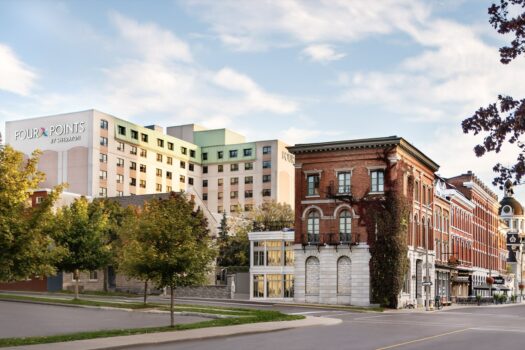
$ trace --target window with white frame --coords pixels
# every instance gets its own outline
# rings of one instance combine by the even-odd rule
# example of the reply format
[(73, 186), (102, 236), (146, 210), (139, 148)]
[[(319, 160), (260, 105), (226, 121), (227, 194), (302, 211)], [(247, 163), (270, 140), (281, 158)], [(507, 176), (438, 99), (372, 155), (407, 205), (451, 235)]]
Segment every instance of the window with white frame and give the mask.
[(313, 210), (309, 212), (307, 220), (307, 227), (308, 241), (311, 242), (315, 242), (319, 241), (320, 218), (319, 212), (315, 210)]
[(351, 178), (351, 173), (349, 172), (339, 172), (338, 175), (338, 193), (343, 194), (351, 193), (350, 192), (350, 188), (351, 182), (350, 184)]
[(307, 176), (307, 196), (310, 196), (319, 195), (319, 174), (313, 174)]
[(371, 184), (371, 192), (384, 192), (384, 170), (373, 170), (370, 172)]

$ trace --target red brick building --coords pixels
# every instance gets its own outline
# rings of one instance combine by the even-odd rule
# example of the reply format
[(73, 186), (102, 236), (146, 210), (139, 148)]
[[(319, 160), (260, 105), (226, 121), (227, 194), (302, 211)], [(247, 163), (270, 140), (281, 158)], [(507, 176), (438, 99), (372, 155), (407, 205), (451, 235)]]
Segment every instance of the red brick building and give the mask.
[[(453, 219), (454, 225), (460, 233), (459, 238), (455, 243), (454, 250), (458, 255), (461, 261), (472, 264), (471, 286), (470, 295), (478, 294), (489, 295), (489, 289), (486, 283), (486, 276), (498, 276), (506, 273), (506, 262), (507, 258), (506, 239), (499, 231), (499, 205), (497, 195), (486, 186), (486, 185), (470, 171), (447, 180), (451, 184), (469, 200), (475, 205), (471, 214), (459, 205)], [(462, 238), (472, 236), (472, 245), (470, 250), (469, 247)]]
[[(315, 302), (338, 304), (368, 305), (370, 301), (369, 247), (376, 235), (370, 236), (364, 225), (359, 223), (360, 207), (352, 200), (369, 196), (383, 196), (389, 183), (395, 182), (400, 192), (410, 199), (410, 223), (407, 235), (410, 265), (400, 303), (411, 301), (422, 305), (426, 297), (433, 299), (433, 287), (429, 288), (425, 297), (423, 279), (432, 280), (434, 275), (433, 199), (434, 173), (438, 170), (438, 165), (403, 138), (395, 137), (296, 145), (288, 148), (296, 157), (295, 218), (295, 300), (299, 302)], [(390, 164), (391, 170), (385, 171)]]

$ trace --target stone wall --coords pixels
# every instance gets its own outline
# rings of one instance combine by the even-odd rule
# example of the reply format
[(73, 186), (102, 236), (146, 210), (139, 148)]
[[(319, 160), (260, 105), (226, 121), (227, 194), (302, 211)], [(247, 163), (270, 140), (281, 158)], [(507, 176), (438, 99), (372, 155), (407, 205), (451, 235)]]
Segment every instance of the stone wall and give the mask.
[(229, 287), (225, 286), (215, 286), (204, 286), (186, 287), (182, 287), (176, 288), (175, 293), (175, 297), (184, 297), (205, 298), (226, 299), (230, 299), (231, 295)]

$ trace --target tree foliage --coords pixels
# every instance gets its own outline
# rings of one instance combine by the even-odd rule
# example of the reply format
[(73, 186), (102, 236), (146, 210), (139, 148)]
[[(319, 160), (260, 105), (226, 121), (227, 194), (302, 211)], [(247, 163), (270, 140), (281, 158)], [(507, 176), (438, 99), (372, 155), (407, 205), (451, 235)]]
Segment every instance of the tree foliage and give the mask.
[(37, 168), (40, 152), (36, 151), (26, 160), (21, 152), (16, 151), (9, 146), (0, 149), (0, 281), (11, 281), (25, 279), (34, 275), (46, 276), (56, 273), (54, 265), (62, 252), (49, 235), (53, 222), (53, 205), (62, 190), (62, 186), (58, 186), (37, 206), (33, 208), (29, 202), (31, 190), (38, 188), (39, 183), (45, 179), (44, 174), (38, 171)]
[(56, 242), (67, 251), (57, 265), (62, 271), (74, 273), (76, 280), (75, 297), (78, 298), (78, 280), (80, 271), (95, 270), (106, 266), (110, 259), (110, 249), (107, 242), (108, 216), (104, 209), (104, 203), (100, 201), (95, 201), (90, 204), (85, 197), (78, 198), (69, 206), (64, 207), (57, 212), (57, 224), (55, 228), (54, 234)]
[[(525, 99), (518, 99), (505, 95), (499, 95), (497, 101), (479, 109), (473, 115), (462, 122), (463, 133), (483, 134), (485, 135), (482, 143), (475, 146), (474, 150), (476, 155), (480, 157), (489, 152), (499, 153), (506, 142), (517, 145), (520, 151), (514, 165), (508, 166), (501, 163), (496, 164), (492, 169), (499, 175), (493, 180), (493, 185), (498, 185), (502, 189), (507, 178), (519, 183), (525, 174), (525, 144), (520, 140), (525, 131)], [(525, 52), (525, 0), (500, 0), (499, 4), (492, 4), (488, 11), (490, 17), (489, 22), (500, 34), (514, 36), (509, 46), (500, 47), (500, 63), (508, 64)]]
[(196, 210), (193, 202), (187, 200), (183, 194), (173, 194), (168, 200), (154, 199), (145, 203), (144, 208), (140, 215), (139, 223), (133, 236), (134, 241), (128, 251), (127, 245), (125, 251), (135, 260), (134, 265), (138, 272), (142, 267), (147, 271), (154, 271), (152, 277), (159, 286), (166, 286), (170, 288), (171, 294), (171, 325), (174, 325), (173, 310), (174, 287), (193, 285), (203, 283), (216, 253), (212, 246), (206, 220), (200, 210)]

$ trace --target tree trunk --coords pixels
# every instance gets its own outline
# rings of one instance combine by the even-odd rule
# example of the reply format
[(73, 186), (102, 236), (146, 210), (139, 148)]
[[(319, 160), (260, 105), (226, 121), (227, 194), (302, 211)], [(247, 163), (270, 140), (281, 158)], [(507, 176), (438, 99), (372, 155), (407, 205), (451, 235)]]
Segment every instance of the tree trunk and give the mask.
[(173, 285), (170, 285), (170, 290), (171, 294), (170, 299), (170, 326), (173, 327), (174, 327), (174, 290)]
[(147, 303), (147, 294), (148, 284), (148, 280), (146, 279), (144, 283), (144, 289), (143, 302), (145, 306)]
[(75, 282), (75, 299), (79, 299), (79, 270), (77, 269), (76, 268), (74, 272)]

